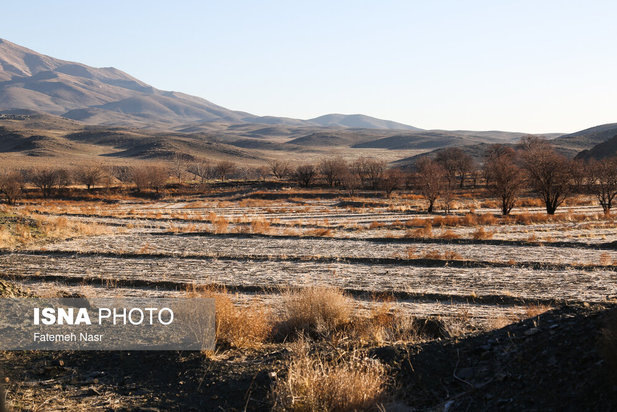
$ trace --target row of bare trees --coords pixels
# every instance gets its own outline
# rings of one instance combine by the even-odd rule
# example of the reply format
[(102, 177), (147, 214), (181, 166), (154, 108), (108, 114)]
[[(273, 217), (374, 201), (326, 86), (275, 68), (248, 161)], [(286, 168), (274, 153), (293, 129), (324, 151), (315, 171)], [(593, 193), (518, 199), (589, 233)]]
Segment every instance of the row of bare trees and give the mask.
[(481, 173), (484, 177), (486, 186), (494, 197), (499, 198), (502, 215), (508, 215), (515, 206), (522, 193), (527, 190), (534, 192), (542, 201), (548, 214), (552, 216), (570, 195), (577, 194), (589, 194), (595, 196), (605, 213), (609, 213), (617, 193), (617, 158), (583, 161), (569, 159), (557, 152), (550, 142), (534, 136), (525, 136), (516, 147), (501, 145), (489, 146), (482, 169), (474, 169), (473, 164), (466, 160), (464, 166), (457, 168), (454, 161), (444, 162), (444, 156), (438, 156), (434, 159), (422, 158), (416, 163), (415, 187), (428, 201), (428, 212), (432, 213), (436, 199), (443, 197), (446, 208), (454, 186), (454, 178), (458, 176), (460, 188), (468, 175), (476, 176)]
[(406, 174), (398, 168), (387, 168), (387, 163), (381, 160), (364, 157), (358, 158), (350, 163), (341, 157), (324, 158), (318, 164), (301, 164), (293, 168), (289, 162), (281, 161), (274, 161), (269, 164), (272, 176), (279, 180), (291, 180), (297, 182), (300, 186), (308, 187), (319, 182), (330, 187), (338, 187), (347, 189), (351, 193), (358, 189), (383, 190), (388, 196), (395, 190), (406, 185)]
[(406, 171), (396, 168), (388, 168), (385, 161), (364, 157), (351, 161), (338, 157), (323, 158), (316, 164), (307, 163), (294, 166), (288, 162), (278, 160), (261, 167), (241, 167), (231, 161), (189, 161), (183, 158), (176, 159), (171, 166), (164, 164), (107, 167), (96, 165), (78, 167), (71, 170), (60, 168), (38, 168), (0, 173), (0, 192), (11, 205), (21, 197), (26, 184), (37, 187), (45, 198), (51, 197), (70, 185), (77, 184), (85, 186), (88, 191), (100, 186), (110, 187), (114, 184), (133, 185), (138, 191), (151, 190), (158, 193), (167, 185), (172, 177), (183, 183), (187, 178), (204, 182), (215, 179), (264, 180), (271, 177), (277, 180), (294, 182), (303, 188), (318, 184), (345, 189), (351, 194), (360, 189), (382, 191), (388, 196), (397, 189), (405, 188), (417, 191), (428, 201), (428, 213), (434, 213), (436, 201), (440, 199), (447, 213), (456, 192), (472, 181), (475, 188), (481, 180), (493, 196), (499, 199), (502, 215), (509, 214), (525, 191), (534, 191), (542, 201), (548, 214), (553, 214), (572, 193), (594, 194), (605, 213), (609, 213), (617, 193), (617, 158), (585, 162), (569, 159), (558, 153), (548, 141), (532, 136), (526, 136), (517, 146), (493, 145), (486, 151), (482, 167), (478, 167), (470, 156), (458, 148), (450, 148), (439, 151), (434, 158), (422, 157), (416, 163), (414, 170)]

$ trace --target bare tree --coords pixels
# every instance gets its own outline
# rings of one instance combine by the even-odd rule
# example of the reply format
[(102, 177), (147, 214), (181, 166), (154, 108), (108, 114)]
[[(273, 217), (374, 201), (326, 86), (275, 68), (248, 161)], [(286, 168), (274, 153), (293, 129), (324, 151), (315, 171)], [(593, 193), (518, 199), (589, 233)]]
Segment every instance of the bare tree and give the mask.
[(358, 176), (354, 173), (348, 168), (341, 178), (341, 184), (345, 189), (350, 196), (353, 196), (356, 192), (361, 186), (361, 182)]
[(585, 185), (585, 181), (587, 176), (587, 171), (586, 166), (583, 160), (579, 159), (574, 159), (570, 161), (569, 172), (571, 177), (572, 189), (573, 193), (583, 193), (586, 189)]
[(443, 192), (447, 184), (444, 180), (446, 180), (446, 172), (440, 164), (427, 157), (425, 157), (418, 160), (416, 164), (415, 185), (417, 189), (426, 199), (429, 202), (427, 210), (428, 214), (433, 213), (435, 202)]
[(391, 197), (393, 191), (402, 187), (405, 181), (405, 174), (398, 168), (392, 168), (385, 171), (381, 179), (380, 183), (380, 187), (385, 193), (388, 198)]
[(255, 173), (258, 179), (263, 180), (261, 181), (266, 181), (271, 172), (270, 168), (269, 168), (265, 166), (260, 166), (255, 169)]
[(457, 175), (460, 180), (459, 185), (460, 189), (464, 187), (464, 182), (468, 173), (472, 171), (474, 167), (473, 159), (461, 149), (456, 147), (452, 148), (447, 148), (438, 152), (435, 160), (443, 167), (446, 172), (446, 176), (452, 188)]
[(488, 167), (490, 163), (500, 156), (508, 153), (509, 147), (502, 144), (493, 144), (489, 145), (485, 152), (485, 157), (484, 166), (482, 172), (487, 187), (489, 187), (491, 183), (491, 172)]
[(127, 184), (133, 181), (133, 168), (129, 166), (111, 166), (111, 175), (123, 184)]
[(219, 180), (225, 181), (231, 175), (237, 171), (237, 167), (235, 163), (228, 161), (223, 160), (218, 162), (215, 167), (215, 171), (216, 175), (221, 179)]
[(316, 175), (316, 170), (314, 166), (310, 164), (304, 164), (306, 165), (301, 165), (297, 167), (294, 174), (294, 178), (301, 186), (305, 187), (309, 187), (313, 181)]
[(502, 215), (508, 215), (515, 205), (517, 199), (524, 185), (524, 177), (522, 171), (515, 161), (515, 152), (512, 148), (504, 147), (503, 149), (495, 152), (488, 156), (487, 162), (485, 165), (486, 174), (489, 178), (491, 184), (489, 188), (492, 194), (501, 200), (501, 205)]
[(78, 168), (75, 172), (75, 180), (80, 183), (86, 186), (88, 191), (91, 191), (92, 188), (103, 181), (105, 174), (103, 168), (99, 166), (83, 166)]
[(324, 178), (327, 184), (332, 187), (341, 185), (343, 176), (348, 172), (348, 166), (346, 161), (341, 157), (336, 157), (334, 158), (330, 158), (324, 159), (320, 162), (319, 167), (319, 171)]
[(8, 204), (14, 205), (17, 199), (21, 197), (23, 193), (23, 177), (21, 173), (14, 171), (3, 173), (0, 177), (0, 191), (6, 198)]
[(461, 156), (457, 160), (457, 170), (459, 175), (460, 181), (459, 188), (463, 188), (466, 177), (467, 178), (468, 174), (472, 173), (476, 166), (472, 157), (467, 154), (463, 152)]
[(450, 186), (453, 186), (456, 179), (458, 170), (457, 157), (459, 157), (462, 152), (462, 150), (458, 148), (447, 148), (437, 152), (435, 160), (443, 169), (446, 173), (446, 177)]
[(363, 186), (368, 188), (377, 189), (383, 174), (386, 168), (386, 162), (375, 159), (365, 157), (361, 157), (353, 162), (351, 166), (352, 172), (358, 176)]
[(546, 141), (535, 136), (527, 136), (521, 139), (521, 144), (523, 148), (522, 155), (524, 167), (527, 172), (530, 183), (532, 187), (540, 196), (545, 204), (547, 214), (553, 215), (558, 208), (572, 192), (572, 187), (570, 169), (571, 162), (563, 156), (557, 153), (551, 145)]
[(609, 159), (596, 160), (592, 160), (587, 164), (586, 171), (587, 178), (585, 184), (587, 191), (595, 196), (598, 200), (605, 214), (609, 214), (611, 210), (613, 201), (617, 193), (617, 157), (607, 158)]
[(157, 194), (164, 187), (169, 177), (169, 171), (166, 167), (158, 165), (150, 165), (146, 166), (140, 166), (132, 168), (132, 178), (137, 188), (140, 192), (147, 188), (154, 190)]
[(181, 183), (186, 172), (188, 167), (188, 162), (191, 160), (192, 156), (182, 153), (176, 153), (173, 158), (172, 166), (171, 171), (173, 176), (174, 176), (178, 183)]
[(285, 179), (291, 176), (292, 170), (288, 162), (276, 160), (272, 160), (269, 164), (270, 169), (273, 175), (276, 179), (281, 180)]
[(70, 175), (65, 169), (43, 168), (36, 168), (28, 170), (28, 180), (38, 188), (40, 189), (44, 198), (48, 198), (52, 196), (55, 190), (58, 190), (69, 185), (70, 183)]
[(167, 181), (169, 177), (169, 169), (164, 166), (149, 166), (148, 181), (149, 187), (157, 193), (163, 188), (164, 188)]
[(214, 171), (212, 167), (205, 161), (196, 162), (192, 163), (187, 167), (187, 171), (200, 179), (200, 183), (204, 184), (204, 181), (213, 177), (214, 175)]
[(148, 168), (144, 166), (136, 166), (131, 169), (131, 178), (136, 187), (138, 192), (142, 192), (149, 186), (148, 181)]

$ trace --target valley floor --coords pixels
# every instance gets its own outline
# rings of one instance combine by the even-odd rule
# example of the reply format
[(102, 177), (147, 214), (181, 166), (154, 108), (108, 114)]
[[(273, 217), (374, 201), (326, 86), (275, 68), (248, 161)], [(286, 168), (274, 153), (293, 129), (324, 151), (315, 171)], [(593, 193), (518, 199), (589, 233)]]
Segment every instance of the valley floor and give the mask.
[[(151, 201), (130, 198), (109, 203), (94, 201), (27, 201), (8, 213), (21, 213), (106, 228), (99, 233), (56, 240), (8, 245), (0, 252), (1, 277), (39, 296), (77, 295), (88, 297), (119, 296), (182, 297), (199, 287), (214, 287), (231, 292), (236, 306), (261, 305), (276, 314), (282, 313), (281, 300), (289, 291), (318, 286), (335, 287), (350, 298), (357, 312), (370, 314), (386, 302), (390, 311), (421, 319), (438, 319), (451, 331), (443, 336), (424, 336), (413, 342), (389, 341), (360, 344), (365, 351), (389, 367), (390, 380), (385, 409), (400, 410), (405, 408), (459, 410), (529, 409), (562, 410), (615, 408), (617, 389), (605, 376), (608, 368), (597, 347), (598, 336), (617, 300), (617, 220), (599, 215), (600, 209), (584, 198), (560, 209), (555, 219), (542, 218), (542, 210), (534, 205), (513, 211), (518, 218), (504, 220), (488, 201), (460, 200), (451, 216), (431, 216), (423, 212), (423, 201), (400, 195), (392, 199), (320, 197), (318, 193), (296, 192), (263, 200), (263, 193), (221, 193), (211, 196), (192, 196)], [(15, 407), (27, 410), (216, 410), (268, 410), (272, 404), (268, 396), (273, 380), (284, 375), (290, 344), (272, 341), (252, 349), (220, 348), (215, 354), (123, 352), (5, 352), (0, 355), (0, 364), (9, 380), (9, 398)], [(315, 341), (314, 351), (332, 351), (330, 342)]]

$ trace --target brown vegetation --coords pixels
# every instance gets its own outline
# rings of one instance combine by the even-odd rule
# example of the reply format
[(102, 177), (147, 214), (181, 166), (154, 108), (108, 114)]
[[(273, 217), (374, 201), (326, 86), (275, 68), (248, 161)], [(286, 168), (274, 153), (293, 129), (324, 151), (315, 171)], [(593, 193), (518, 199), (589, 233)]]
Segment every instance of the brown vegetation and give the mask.
[(284, 296), (284, 319), (282, 323), (280, 332), (284, 335), (299, 335), (306, 334), (329, 335), (339, 329), (350, 321), (352, 313), (351, 301), (338, 289), (325, 286), (311, 286), (300, 290), (287, 292)]
[(346, 411), (369, 410), (376, 408), (385, 395), (388, 381), (387, 370), (378, 360), (368, 358), (360, 352), (354, 351), (338, 358), (330, 359), (322, 355), (310, 353), (309, 345), (305, 342), (299, 341), (294, 348), (292, 356), (288, 363), (284, 377), (280, 377), (273, 385), (271, 391), (271, 396), (273, 403), (273, 410), (282, 411)]
[(15, 171), (11, 171), (7, 173), (2, 173), (0, 176), (0, 193), (5, 196), (7, 203), (13, 206), (17, 200), (22, 196), (23, 192), (23, 187), (24, 183), (22, 174)]
[(531, 187), (537, 192), (542, 199), (548, 215), (554, 215), (556, 210), (572, 192), (573, 187), (572, 185), (571, 162), (563, 156), (557, 153), (553, 147), (546, 141), (533, 136), (530, 136), (522, 140), (523, 151), (521, 155), (528, 175)]
[(433, 213), (435, 201), (436, 201), (445, 189), (444, 178), (446, 174), (444, 170), (440, 165), (429, 158), (421, 158), (417, 164), (417, 173), (414, 187), (425, 197), (429, 204), (427, 210), (428, 214)]
[(216, 314), (216, 335), (218, 344), (226, 345), (237, 348), (253, 348), (261, 346), (271, 336), (272, 330), (271, 315), (270, 311), (258, 303), (252, 302), (245, 306), (241, 306), (234, 304), (231, 296), (226, 289), (222, 288), (218, 289), (214, 288), (197, 288), (193, 287), (187, 291), (187, 296), (192, 297), (198, 296), (205, 298), (212, 298), (215, 300)]
[(493, 195), (501, 200), (501, 207), (502, 215), (508, 215), (514, 206), (519, 195), (523, 187), (524, 181), (522, 171), (516, 163), (514, 150), (500, 146), (493, 146), (489, 153), (489, 157), (485, 166), (487, 179), (491, 182), (490, 188)]

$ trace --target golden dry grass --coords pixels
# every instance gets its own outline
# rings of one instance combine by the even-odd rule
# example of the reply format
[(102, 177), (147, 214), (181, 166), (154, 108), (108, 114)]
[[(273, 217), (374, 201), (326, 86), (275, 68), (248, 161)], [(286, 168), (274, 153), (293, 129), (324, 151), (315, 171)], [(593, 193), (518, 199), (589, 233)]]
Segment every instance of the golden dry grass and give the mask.
[(343, 292), (336, 288), (324, 286), (313, 286), (294, 291), (289, 291), (283, 294), (283, 319), (279, 332), (285, 335), (306, 333), (324, 335), (328, 336), (350, 321), (352, 314), (352, 304), (350, 300)]
[(271, 398), (273, 402), (273, 410), (280, 411), (354, 411), (375, 409), (384, 398), (386, 393), (388, 378), (386, 367), (376, 360), (365, 357), (362, 353), (355, 351), (343, 357), (332, 360), (323, 357), (317, 354), (311, 354), (307, 343), (299, 340), (294, 347), (292, 356), (287, 366), (286, 376), (277, 380), (271, 387)]
[(535, 317), (552, 309), (552, 307), (547, 305), (539, 304), (530, 304), (525, 307), (525, 316), (528, 318)]
[(416, 341), (419, 337), (417, 333), (417, 329), (412, 316), (404, 314), (395, 308), (392, 302), (385, 301), (379, 303), (377, 302), (371, 307), (367, 315), (356, 315), (353, 318), (342, 332), (343, 337), (357, 345), (390, 343), (395, 342), (407, 342)]
[(198, 289), (194, 288), (187, 291), (187, 295), (193, 297), (197, 296), (207, 298), (212, 298), (215, 300), (216, 312), (216, 333), (217, 343), (237, 348), (254, 348), (259, 347), (268, 340), (272, 333), (272, 316), (270, 311), (262, 305), (254, 303), (244, 306), (234, 304), (231, 294), (225, 289), (203, 288)]
[(472, 235), (474, 240), (484, 240), (493, 238), (494, 234), (494, 232), (485, 230), (483, 227), (479, 227)]
[(86, 223), (62, 217), (42, 216), (19, 211), (10, 211), (3, 209), (0, 213), (3, 220), (0, 230), (0, 247), (5, 248), (10, 248), (23, 246), (35, 243), (40, 243), (48, 241), (59, 240), (82, 236), (92, 236), (112, 233), (112, 228), (108, 226), (95, 223)]

